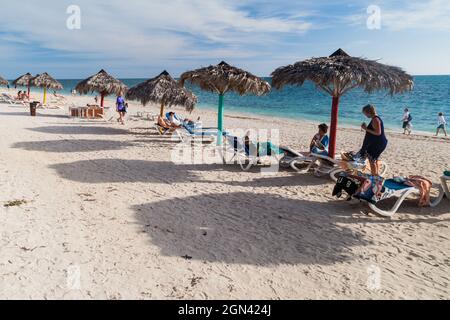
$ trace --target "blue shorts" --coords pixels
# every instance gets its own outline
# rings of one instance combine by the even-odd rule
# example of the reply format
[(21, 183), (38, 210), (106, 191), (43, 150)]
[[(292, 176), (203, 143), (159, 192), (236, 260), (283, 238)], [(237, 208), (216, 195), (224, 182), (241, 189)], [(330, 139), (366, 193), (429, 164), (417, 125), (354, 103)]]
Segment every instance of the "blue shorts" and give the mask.
[(322, 156), (329, 156), (329, 155), (328, 151), (324, 150), (320, 150), (319, 148), (315, 147), (314, 147), (311, 151), (312, 154), (316, 154)]

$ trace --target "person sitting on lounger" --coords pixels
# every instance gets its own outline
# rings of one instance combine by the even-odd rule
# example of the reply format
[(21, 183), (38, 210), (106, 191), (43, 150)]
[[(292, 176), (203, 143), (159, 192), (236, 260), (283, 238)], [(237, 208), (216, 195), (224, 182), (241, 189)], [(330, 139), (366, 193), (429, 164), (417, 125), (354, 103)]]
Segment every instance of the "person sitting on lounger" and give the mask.
[(179, 126), (177, 126), (172, 123), (168, 120), (158, 115), (157, 124), (162, 130), (166, 131), (173, 132), (177, 129), (181, 127)]
[(20, 90), (17, 95), (16, 100), (22, 100), (22, 91)]
[(168, 115), (167, 120), (171, 127), (174, 128), (180, 128), (182, 127), (182, 123), (181, 121), (177, 119), (174, 112), (170, 112)]
[(324, 123), (318, 126), (318, 132), (313, 138), (310, 144), (310, 153), (312, 154), (316, 154), (326, 156), (328, 156), (328, 150), (329, 138), (327, 134), (328, 132), (328, 125)]

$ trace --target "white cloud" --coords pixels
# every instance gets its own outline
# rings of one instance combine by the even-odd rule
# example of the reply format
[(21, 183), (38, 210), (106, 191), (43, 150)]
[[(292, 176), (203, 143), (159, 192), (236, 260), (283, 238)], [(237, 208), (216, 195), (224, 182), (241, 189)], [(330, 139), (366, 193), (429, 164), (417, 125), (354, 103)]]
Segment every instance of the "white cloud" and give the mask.
[[(311, 28), (311, 24), (303, 21), (304, 17), (298, 12), (294, 12), (299, 17), (289, 17), (285, 18), (265, 16), (253, 17), (240, 7), (241, 2), (234, 0), (228, 1), (180, 0), (124, 1), (120, 0), (100, 1), (77, 0), (71, 1), (58, 1), (42, 0), (28, 3), (8, 2), (2, 3), (2, 12), (9, 12), (9, 15), (1, 14), (0, 29), (9, 34), (3, 38), (3, 47), (8, 42), (11, 46), (18, 42), (33, 44), (43, 48), (73, 53), (93, 55), (104, 59), (132, 59), (137, 63), (157, 59), (167, 59), (184, 56), (188, 58), (209, 56), (212, 60), (225, 54), (229, 57), (251, 55), (251, 47), (265, 42), (277, 41), (277, 33), (302, 33)], [(71, 4), (79, 5), (82, 15), (81, 30), (67, 30), (66, 25), (66, 8)]]
[[(387, 28), (394, 31), (417, 30), (450, 31), (450, 0), (438, 0), (416, 1), (405, 1), (402, 6), (398, 7), (392, 8), (390, 3), (386, 1), (378, 4), (381, 9), (381, 24), (383, 28)], [(354, 25), (366, 25), (367, 14), (348, 15), (347, 20)]]

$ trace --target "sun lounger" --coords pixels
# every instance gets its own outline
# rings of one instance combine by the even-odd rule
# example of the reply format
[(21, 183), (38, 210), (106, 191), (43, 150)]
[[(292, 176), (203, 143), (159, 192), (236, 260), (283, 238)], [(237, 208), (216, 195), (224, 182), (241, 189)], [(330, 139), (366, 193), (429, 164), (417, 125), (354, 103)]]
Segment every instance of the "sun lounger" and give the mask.
[[(202, 142), (211, 143), (217, 139), (219, 132), (217, 129), (211, 128), (199, 128), (194, 126), (194, 127), (189, 126), (184, 123), (183, 124), (182, 128), (178, 129), (178, 131), (181, 135), (182, 139), (182, 141), (193, 140), (199, 140), (199, 138)], [(222, 132), (223, 137), (229, 134), (226, 132)]]
[(447, 198), (448, 199), (450, 200), (450, 190), (448, 185), (450, 182), (450, 175), (445, 175), (445, 174), (441, 177), (441, 181), (443, 190), (444, 191)]
[(180, 141), (183, 141), (183, 139), (182, 135), (180, 131), (182, 128), (178, 128), (168, 129), (161, 126), (157, 123), (156, 122), (153, 126), (153, 127), (157, 132), (159, 135), (164, 136), (169, 136), (174, 135), (178, 137)]
[[(218, 131), (213, 128), (202, 128), (197, 125), (199, 124), (190, 125), (181, 117), (176, 114), (174, 114), (175, 119), (181, 123), (180, 127), (176, 128), (171, 128), (169, 129), (162, 126), (157, 123), (154, 123), (152, 128), (156, 130), (159, 135), (163, 136), (167, 136), (169, 135), (178, 137), (180, 142), (185, 142), (189, 140), (199, 140), (200, 137), (203, 142), (212, 143), (217, 136)], [(165, 114), (167, 121), (170, 117), (170, 113)]]
[[(390, 210), (384, 210), (378, 207), (378, 203), (374, 203), (368, 202), (370, 209), (382, 216), (388, 217), (392, 217), (398, 210), (405, 199), (412, 195), (420, 195), (420, 191), (414, 187), (409, 187), (404, 185), (400, 185), (392, 180), (387, 180), (385, 183), (385, 187), (389, 189), (389, 192), (385, 193), (387, 195), (382, 200), (389, 199), (387, 198), (397, 197), (398, 199), (394, 205)], [(444, 196), (444, 192), (441, 186), (436, 185), (435, 187), (439, 189), (439, 193), (438, 197), (431, 201), (430, 207), (435, 207), (440, 204)]]
[(28, 106), (28, 105), (25, 101), (16, 99), (10, 95), (5, 93), (3, 93), (2, 96), (2, 100), (6, 103), (12, 105)]
[[(396, 214), (402, 204), (408, 197), (420, 195), (420, 190), (415, 187), (413, 187), (397, 182), (393, 179), (384, 180), (382, 196), (375, 202), (370, 195), (364, 194), (350, 195), (350, 197), (367, 203), (370, 209), (381, 216), (387, 217), (391, 217)], [(440, 192), (437, 197), (431, 200), (430, 207), (437, 207), (443, 199), (444, 193), (442, 186), (438, 185), (432, 186)], [(397, 200), (393, 207), (387, 210), (380, 209), (380, 204), (386, 200), (392, 198), (397, 198)], [(340, 184), (346, 184), (347, 188), (351, 188), (351, 183), (345, 180), (347, 178), (345, 174), (341, 174), (337, 182), (336, 188)], [(333, 195), (340, 197), (342, 190), (339, 191), (335, 188)]]
[(137, 112), (136, 114), (136, 117), (140, 118), (144, 118), (151, 121), (155, 121), (155, 119), (159, 116), (156, 114), (151, 112), (145, 111), (141, 112)]
[(240, 166), (243, 171), (249, 171), (253, 166), (268, 164), (275, 160), (278, 165), (287, 166), (287, 163), (290, 163), (290, 159), (296, 159), (301, 156), (301, 155), (289, 148), (285, 147), (277, 147), (268, 142), (266, 144), (266, 149), (271, 149), (266, 152), (259, 153), (262, 150), (247, 150), (244, 143), (243, 139), (229, 134), (225, 132), (224, 134), (225, 138), (225, 148), (233, 153), (232, 158), (228, 161), (236, 161)]
[[(291, 161), (290, 166), (299, 173), (305, 173), (312, 170), (317, 177), (329, 176), (335, 182), (336, 182), (340, 174), (347, 171), (354, 172), (359, 171), (363, 172), (368, 168), (367, 164), (356, 161), (348, 161), (338, 157), (335, 159), (325, 155), (317, 154), (312, 154), (308, 156), (301, 155), (301, 156)], [(387, 163), (381, 162), (380, 175), (382, 176), (386, 174), (388, 168)], [(345, 167), (343, 166), (343, 162), (345, 162)], [(348, 169), (344, 169), (346, 166)]]

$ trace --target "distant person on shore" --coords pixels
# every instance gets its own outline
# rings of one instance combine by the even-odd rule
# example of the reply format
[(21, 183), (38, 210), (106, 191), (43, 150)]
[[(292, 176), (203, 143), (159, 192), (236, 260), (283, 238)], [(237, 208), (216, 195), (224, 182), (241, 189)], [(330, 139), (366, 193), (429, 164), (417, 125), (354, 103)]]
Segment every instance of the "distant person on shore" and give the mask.
[(310, 150), (311, 154), (316, 154), (321, 155), (328, 156), (328, 152), (329, 138), (327, 134), (328, 132), (328, 125), (324, 123), (318, 126), (318, 132), (313, 138), (310, 144)]
[(74, 88), (71, 92), (72, 96), (76, 96), (77, 92)]
[(18, 91), (17, 95), (16, 100), (22, 100), (22, 90)]
[(407, 134), (410, 135), (412, 131), (412, 126), (411, 121), (412, 123), (412, 117), (410, 112), (408, 108), (407, 107), (404, 111), (404, 114), (402, 119), (403, 123), (403, 127), (404, 131), (403, 134)]
[(126, 114), (127, 110), (126, 109), (126, 103), (122, 92), (117, 96), (116, 105), (116, 109), (119, 114), (119, 118), (116, 120), (123, 125), (125, 124), (124, 118)]
[(97, 94), (94, 98), (95, 104), (98, 105), (98, 97)]
[(441, 111), (438, 115), (438, 125), (437, 129), (436, 136), (438, 136), (441, 130), (443, 131), (445, 136), (447, 137), (447, 133), (446, 128), (447, 122), (443, 113)]
[(371, 119), (371, 121), (368, 126), (365, 122), (360, 126), (366, 133), (362, 148), (358, 153), (362, 158), (368, 158), (370, 164), (371, 174), (374, 176), (379, 176), (379, 160), (382, 153), (386, 150), (388, 143), (385, 132), (384, 124), (382, 120), (378, 115), (376, 109), (373, 105), (366, 105), (362, 111), (365, 116)]

